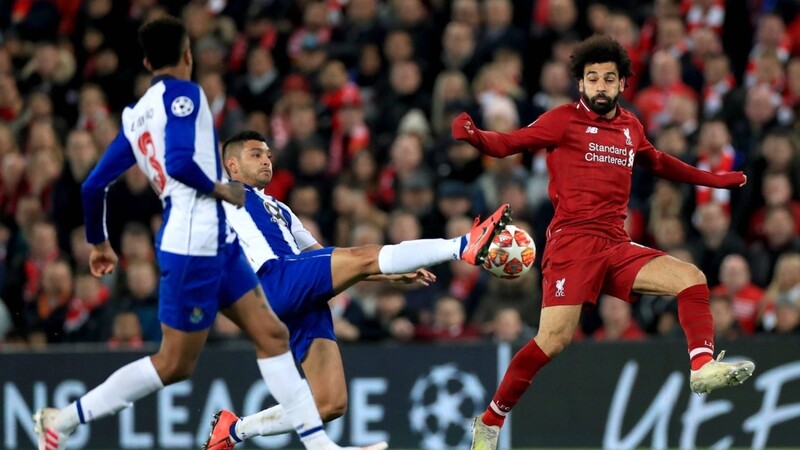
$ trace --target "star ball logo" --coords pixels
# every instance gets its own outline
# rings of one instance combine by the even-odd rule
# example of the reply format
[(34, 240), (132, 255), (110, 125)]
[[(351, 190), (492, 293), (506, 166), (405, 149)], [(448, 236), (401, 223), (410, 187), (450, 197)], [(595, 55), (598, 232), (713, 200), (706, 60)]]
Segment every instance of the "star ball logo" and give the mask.
[(190, 115), (194, 110), (194, 105), (192, 101), (189, 97), (183, 96), (179, 96), (172, 101), (171, 107), (171, 111), (175, 116), (180, 117), (185, 117)]
[(421, 437), (420, 446), (424, 449), (468, 448), (471, 440), (471, 420), (485, 409), (486, 390), (476, 374), (460, 370), (454, 363), (432, 367), (428, 373), (418, 378), (412, 388), (410, 394), (411, 408), (409, 412), (409, 420), (412, 431)]

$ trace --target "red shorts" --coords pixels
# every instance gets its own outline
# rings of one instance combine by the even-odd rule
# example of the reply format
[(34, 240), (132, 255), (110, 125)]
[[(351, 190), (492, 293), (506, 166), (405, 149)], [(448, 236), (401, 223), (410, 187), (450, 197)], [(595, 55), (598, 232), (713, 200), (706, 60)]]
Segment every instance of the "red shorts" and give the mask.
[(631, 242), (619, 242), (597, 236), (582, 234), (584, 235), (563, 235), (552, 238), (547, 243), (543, 257), (543, 296), (542, 307), (562, 305), (595, 305), (600, 293), (607, 294), (628, 301), (633, 300), (630, 295), (636, 277), (641, 268), (649, 261), (666, 253)]

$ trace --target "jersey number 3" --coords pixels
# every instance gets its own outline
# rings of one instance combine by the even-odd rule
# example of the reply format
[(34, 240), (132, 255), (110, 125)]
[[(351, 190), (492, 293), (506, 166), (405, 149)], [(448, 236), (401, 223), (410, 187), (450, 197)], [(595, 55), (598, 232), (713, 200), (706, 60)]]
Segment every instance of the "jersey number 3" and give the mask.
[(140, 151), (146, 158), (151, 170), (150, 178), (157, 191), (157, 195), (162, 193), (165, 187), (166, 179), (163, 167), (157, 159), (156, 156), (156, 150), (150, 132), (145, 131), (138, 140), (138, 147)]

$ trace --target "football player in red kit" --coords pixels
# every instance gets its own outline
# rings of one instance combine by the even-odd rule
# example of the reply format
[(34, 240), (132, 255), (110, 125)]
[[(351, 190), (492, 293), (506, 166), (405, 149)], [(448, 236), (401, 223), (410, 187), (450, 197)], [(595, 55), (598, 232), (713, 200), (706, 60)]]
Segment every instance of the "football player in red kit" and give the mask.
[(569, 344), (579, 324), (580, 313), (584, 304), (594, 304), (601, 293), (629, 300), (631, 293), (677, 296), (679, 320), (687, 339), (691, 366), (690, 389), (697, 393), (706, 393), (721, 387), (739, 384), (751, 376), (755, 368), (752, 362), (725, 363), (720, 361), (724, 351), (714, 360), (714, 336), (706, 278), (697, 267), (633, 242), (623, 228), (630, 190), (633, 165), (638, 164), (658, 176), (673, 181), (720, 188), (737, 188), (747, 183), (743, 172), (716, 174), (697, 169), (655, 149), (645, 136), (642, 124), (634, 115), (616, 104), (631, 73), (631, 61), (623, 48), (610, 37), (594, 36), (581, 43), (572, 54), (572, 74), (578, 82), (581, 97), (577, 102), (559, 107), (543, 114), (531, 125), (507, 134), (479, 130), (467, 114), (462, 114), (451, 124), (454, 138), (468, 142), (485, 154), (500, 158), (526, 151), (547, 150), (547, 168), (550, 174), (549, 195), (555, 209), (555, 215), (547, 230), (547, 244), (543, 257), (543, 302), (538, 334), (514, 356), (489, 406), (473, 423), (472, 449), (493, 450), (497, 445), (499, 431), (504, 419), (527, 389), (538, 371)]

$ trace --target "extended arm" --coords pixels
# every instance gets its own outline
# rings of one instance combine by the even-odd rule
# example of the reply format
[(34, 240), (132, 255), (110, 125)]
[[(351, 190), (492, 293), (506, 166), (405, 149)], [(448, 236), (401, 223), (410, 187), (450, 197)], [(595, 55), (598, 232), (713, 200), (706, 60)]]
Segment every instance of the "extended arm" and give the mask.
[(718, 188), (731, 188), (743, 186), (746, 182), (746, 176), (741, 172), (733, 172), (718, 174), (698, 169), (674, 157), (651, 148), (644, 151), (640, 150), (636, 156), (636, 162), (647, 170), (660, 177), (671, 181)]
[(500, 158), (524, 152), (529, 149), (536, 149), (556, 146), (563, 130), (563, 126), (555, 127), (548, 125), (554, 115), (546, 113), (541, 116), (539, 120), (527, 127), (516, 130), (510, 133), (503, 133), (481, 130), (476, 127), (471, 117), (467, 113), (462, 113), (454, 121), (451, 127), (451, 133), (454, 138), (471, 144), (484, 154)]

